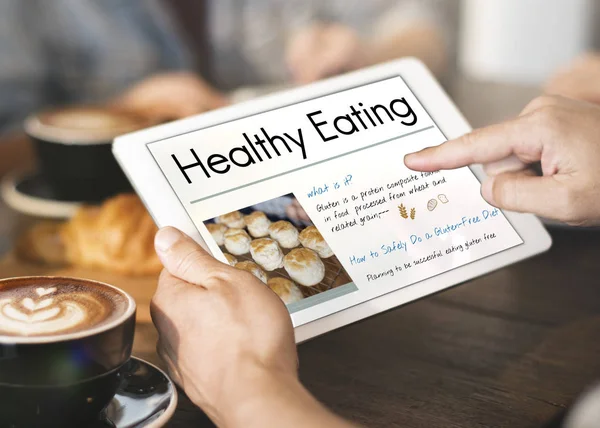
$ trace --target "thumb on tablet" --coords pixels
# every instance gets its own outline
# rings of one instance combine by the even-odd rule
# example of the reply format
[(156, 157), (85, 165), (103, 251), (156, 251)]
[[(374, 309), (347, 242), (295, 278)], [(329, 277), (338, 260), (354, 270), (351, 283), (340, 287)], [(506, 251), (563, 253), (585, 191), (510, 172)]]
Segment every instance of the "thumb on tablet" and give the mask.
[(483, 182), (481, 191), (484, 199), (494, 206), (511, 211), (532, 213), (550, 218), (556, 218), (556, 214), (565, 211), (564, 205), (567, 198), (560, 197), (565, 187), (552, 176), (537, 176), (530, 170), (517, 172), (505, 173), (489, 178)]
[(216, 269), (221, 269), (223, 264), (216, 260), (191, 238), (175, 228), (171, 227), (166, 227), (159, 230), (155, 237), (155, 248), (158, 255), (166, 270), (172, 275), (190, 283), (204, 286), (209, 278)]

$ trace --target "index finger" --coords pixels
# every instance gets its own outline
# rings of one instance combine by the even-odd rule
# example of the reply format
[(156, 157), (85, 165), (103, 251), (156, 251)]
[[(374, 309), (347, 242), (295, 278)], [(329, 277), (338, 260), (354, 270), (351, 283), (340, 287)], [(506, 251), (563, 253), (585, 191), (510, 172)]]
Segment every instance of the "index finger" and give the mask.
[(533, 156), (537, 153), (541, 153), (542, 145), (538, 124), (530, 119), (532, 115), (527, 115), (507, 122), (476, 130), (454, 140), (450, 140), (437, 146), (424, 149), (416, 153), (408, 154), (404, 160), (407, 167), (414, 170), (428, 172), (446, 169), (453, 169), (475, 164), (495, 162), (511, 155), (521, 158), (525, 155)]

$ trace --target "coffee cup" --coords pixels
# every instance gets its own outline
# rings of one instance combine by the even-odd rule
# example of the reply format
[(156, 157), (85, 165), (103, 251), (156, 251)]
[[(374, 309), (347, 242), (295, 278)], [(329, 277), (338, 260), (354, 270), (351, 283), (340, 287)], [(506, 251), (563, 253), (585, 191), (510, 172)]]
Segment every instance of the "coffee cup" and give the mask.
[(0, 426), (19, 427), (56, 427), (83, 426), (98, 419), (115, 394), (121, 381), (121, 369), (131, 356), (135, 323), (136, 306), (132, 297), (114, 286), (90, 280), (61, 277), (23, 277), (0, 280)]
[(88, 107), (73, 107), (50, 110), (30, 116), (24, 123), (25, 131), (32, 141), (39, 161), (42, 175), (59, 200), (81, 202), (100, 202), (109, 197), (122, 192), (131, 191), (131, 186), (111, 153), (111, 143), (115, 137), (144, 128), (151, 125), (149, 121), (126, 110), (116, 108), (87, 106)]

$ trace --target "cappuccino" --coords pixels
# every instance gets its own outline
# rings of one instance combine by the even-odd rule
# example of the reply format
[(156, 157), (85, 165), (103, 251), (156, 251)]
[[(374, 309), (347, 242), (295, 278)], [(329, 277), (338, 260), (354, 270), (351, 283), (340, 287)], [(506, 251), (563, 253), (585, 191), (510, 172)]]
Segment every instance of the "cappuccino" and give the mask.
[(143, 128), (150, 124), (147, 120), (126, 111), (99, 107), (71, 107), (44, 112), (30, 117), (25, 121), (25, 128), (28, 134), (42, 140), (66, 144), (99, 144), (109, 142), (116, 136)]
[(122, 317), (131, 305), (128, 298), (120, 291), (109, 286), (90, 282), (77, 282), (66, 279), (43, 278), (33, 282), (27, 279), (17, 279), (0, 283), (0, 336), (32, 337), (61, 335), (101, 328)]
[(61, 277), (26, 277), (0, 279), (0, 398), (0, 427), (43, 427), (88, 426), (95, 421), (114, 396), (122, 380), (122, 368), (131, 356), (135, 324), (136, 304), (129, 295), (113, 286), (90, 280)]
[(38, 157), (40, 168), (39, 173), (49, 190), (52, 200), (71, 201), (97, 203), (117, 194), (132, 191), (131, 186), (112, 154), (111, 147), (112, 140), (117, 136), (150, 126), (153, 122), (132, 112), (116, 108), (97, 106), (82, 106), (54, 109), (35, 114), (26, 119), (23, 127), (32, 142)]

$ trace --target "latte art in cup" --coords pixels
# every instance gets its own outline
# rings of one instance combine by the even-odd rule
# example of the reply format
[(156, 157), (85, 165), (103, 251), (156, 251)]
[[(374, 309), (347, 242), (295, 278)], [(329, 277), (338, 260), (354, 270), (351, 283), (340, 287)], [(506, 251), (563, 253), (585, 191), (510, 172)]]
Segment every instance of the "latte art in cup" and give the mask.
[(86, 144), (100, 144), (110, 142), (115, 136), (141, 129), (152, 124), (148, 120), (123, 110), (98, 107), (70, 107), (43, 112), (32, 116), (26, 120), (24, 126), (28, 134), (39, 139), (62, 143), (79, 145)]
[(0, 398), (0, 426), (21, 427), (80, 427), (96, 425), (103, 411), (113, 398), (124, 378), (122, 369), (131, 356), (135, 327), (136, 305), (132, 297), (125, 292), (111, 285), (87, 279), (45, 276), (0, 279)]
[(88, 284), (84, 285), (80, 284), (59, 283), (55, 284), (7, 285), (0, 287), (0, 335), (11, 336), (50, 336), (77, 332), (99, 327), (114, 320), (123, 315), (129, 305), (126, 298), (118, 292)]

